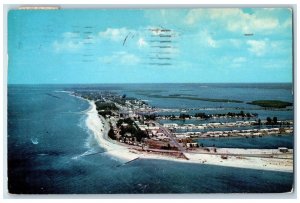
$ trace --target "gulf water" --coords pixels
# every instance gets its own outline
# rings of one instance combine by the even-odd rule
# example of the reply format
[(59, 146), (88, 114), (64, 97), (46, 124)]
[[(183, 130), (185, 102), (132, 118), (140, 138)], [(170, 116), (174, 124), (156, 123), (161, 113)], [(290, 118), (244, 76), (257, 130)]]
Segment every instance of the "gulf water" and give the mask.
[[(195, 84), (191, 85), (181, 84), (156, 84), (152, 85), (8, 85), (8, 133), (7, 137), (8, 177), (8, 186), (9, 192), (19, 194), (118, 194), (127, 193), (131, 194), (140, 193), (216, 193), (247, 192), (254, 193), (277, 192), (285, 192), (290, 191), (293, 185), (293, 173), (277, 172), (207, 165), (181, 163), (159, 160), (138, 160), (120, 167), (120, 162), (104, 153), (89, 155), (98, 152), (105, 152), (99, 146), (85, 125), (86, 112), (89, 107), (88, 102), (69, 95), (65, 90), (71, 91), (80, 89), (91, 90), (108, 90), (144, 99), (152, 105), (163, 108), (199, 107), (217, 107), (226, 105), (235, 107), (239, 105), (247, 108), (251, 108), (246, 104), (230, 103), (228, 104), (209, 102), (174, 99), (163, 99), (148, 97), (144, 95), (138, 95), (140, 90), (161, 90), (160, 94), (174, 94), (180, 92), (188, 92), (195, 95), (204, 97), (237, 99), (247, 101), (266, 98), (283, 100), (292, 102), (291, 85), (287, 84), (280, 85), (276, 84), (263, 86), (235, 86), (230, 88), (226, 86), (222, 89), (222, 85)], [(275, 115), (280, 119), (293, 119), (293, 111), (269, 111), (261, 109), (265, 115)], [(275, 143), (271, 140), (264, 140), (266, 147)], [(204, 94), (200, 86), (207, 89)], [(250, 94), (243, 93), (243, 89)], [(236, 140), (234, 145), (239, 145)]]

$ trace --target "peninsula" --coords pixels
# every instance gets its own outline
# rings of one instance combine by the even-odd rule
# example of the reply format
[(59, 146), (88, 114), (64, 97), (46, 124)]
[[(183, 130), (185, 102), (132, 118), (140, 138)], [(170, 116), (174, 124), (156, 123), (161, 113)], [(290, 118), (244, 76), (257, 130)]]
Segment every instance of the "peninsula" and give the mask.
[[(137, 159), (163, 159), (184, 162), (246, 168), (289, 172), (293, 172), (293, 150), (283, 146), (276, 149), (250, 149), (209, 147), (195, 141), (200, 139), (218, 138), (217, 139), (237, 137), (247, 139), (258, 137), (273, 136), (282, 136), (293, 133), (293, 121), (279, 121), (275, 116), (272, 120), (269, 116), (266, 120), (255, 119), (259, 114), (246, 112), (242, 111), (238, 113), (229, 112), (226, 114), (212, 114), (208, 115), (200, 112), (193, 115), (182, 113), (178, 115), (157, 115), (165, 109), (153, 108), (144, 101), (135, 98), (131, 98), (111, 92), (102, 92), (74, 91), (72, 95), (85, 99), (91, 104), (87, 114), (86, 124), (93, 133), (100, 146), (105, 149), (107, 153), (121, 160), (124, 165)], [(206, 122), (200, 125), (188, 124), (180, 125), (176, 123), (160, 123), (159, 120), (171, 120), (200, 119), (217, 118), (230, 119), (234, 117), (235, 121), (219, 123), (213, 122)], [(243, 127), (249, 127), (244, 130)]]

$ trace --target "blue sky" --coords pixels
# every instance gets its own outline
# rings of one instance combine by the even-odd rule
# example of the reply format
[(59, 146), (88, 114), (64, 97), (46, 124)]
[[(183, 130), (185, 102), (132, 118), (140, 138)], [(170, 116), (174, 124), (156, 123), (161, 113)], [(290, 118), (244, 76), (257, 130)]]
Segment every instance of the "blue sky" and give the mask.
[(9, 56), (8, 79), (8, 84), (38, 84), (61, 83), (159, 83), (168, 82), (204, 83), (267, 82), (292, 82), (292, 13), (290, 9), (284, 8), (258, 8), (252, 9), (224, 8), (206, 9), (179, 9), (111, 10), (69, 10), (47, 11), (10, 11), (8, 18), (8, 51)]

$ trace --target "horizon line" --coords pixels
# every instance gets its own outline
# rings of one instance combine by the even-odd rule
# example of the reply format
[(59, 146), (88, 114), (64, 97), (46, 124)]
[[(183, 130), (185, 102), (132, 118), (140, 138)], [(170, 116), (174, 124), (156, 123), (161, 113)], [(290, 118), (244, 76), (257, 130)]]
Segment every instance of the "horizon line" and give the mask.
[(292, 84), (295, 82), (291, 81), (293, 82), (151, 82), (153, 83), (147, 82), (135, 82), (125, 83), (127, 82), (119, 83), (78, 83), (7, 83), (7, 85), (99, 85), (112, 84), (116, 85), (120, 84), (285, 84)]

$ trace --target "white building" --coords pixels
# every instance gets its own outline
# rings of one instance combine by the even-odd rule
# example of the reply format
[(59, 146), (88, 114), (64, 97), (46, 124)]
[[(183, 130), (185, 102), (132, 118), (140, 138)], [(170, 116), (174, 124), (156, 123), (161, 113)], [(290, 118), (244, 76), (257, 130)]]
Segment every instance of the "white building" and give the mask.
[(171, 128), (175, 128), (178, 127), (178, 124), (174, 123), (167, 123), (163, 124), (163, 127)]

